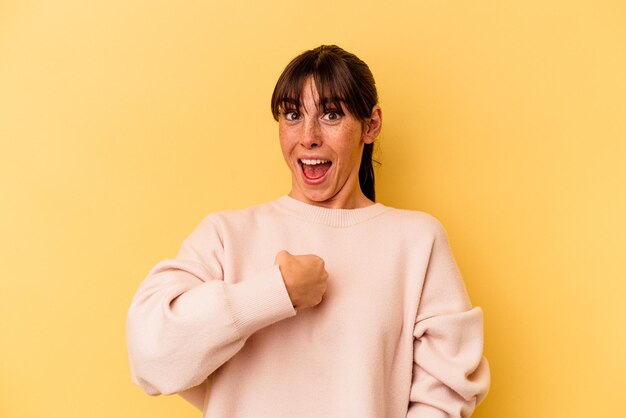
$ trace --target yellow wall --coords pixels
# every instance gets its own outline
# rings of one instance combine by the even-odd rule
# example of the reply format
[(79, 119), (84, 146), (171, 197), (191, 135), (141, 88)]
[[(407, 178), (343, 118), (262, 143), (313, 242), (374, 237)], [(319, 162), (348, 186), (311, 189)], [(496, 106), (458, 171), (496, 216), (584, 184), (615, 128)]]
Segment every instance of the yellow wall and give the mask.
[(2, 264), (0, 315), (0, 417), (195, 417), (200, 415), (177, 396), (151, 398), (131, 384), (124, 337), (125, 315), (132, 295), (149, 269), (161, 259), (175, 255), (182, 240), (207, 212), (264, 202), (287, 192), (290, 182), (278, 145), (276, 125), (269, 112), (269, 98), (280, 71), (295, 54), (323, 43), (335, 43), (359, 55), (371, 66), (379, 87), (385, 124), (380, 139), (379, 200), (385, 204), (430, 212), (444, 222), (473, 302), (485, 311), (485, 352), (492, 369), (492, 389), (474, 416), (481, 418), (588, 417), (624, 417), (626, 285), (626, 7), (622, 1), (395, 1), (356, 1), (316, 3), (285, 1), (250, 2), (96, 1), (4, 1), (0, 5), (0, 244)]

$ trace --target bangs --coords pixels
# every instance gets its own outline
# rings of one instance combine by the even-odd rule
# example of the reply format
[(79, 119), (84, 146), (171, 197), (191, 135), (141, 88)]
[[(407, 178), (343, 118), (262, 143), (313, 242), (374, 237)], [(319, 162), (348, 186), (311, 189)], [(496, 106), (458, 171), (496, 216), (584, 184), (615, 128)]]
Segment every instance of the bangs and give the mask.
[(307, 77), (312, 77), (320, 99), (317, 104), (318, 108), (324, 111), (332, 109), (343, 113), (345, 109), (358, 119), (363, 120), (370, 116), (371, 110), (367, 104), (359, 85), (345, 62), (339, 57), (333, 54), (323, 52), (311, 54), (318, 51), (307, 51), (294, 59), (285, 69), (279, 78), (274, 90), (271, 101), (271, 108), (274, 119), (278, 120), (279, 114), (287, 110), (301, 110), (301, 98)]

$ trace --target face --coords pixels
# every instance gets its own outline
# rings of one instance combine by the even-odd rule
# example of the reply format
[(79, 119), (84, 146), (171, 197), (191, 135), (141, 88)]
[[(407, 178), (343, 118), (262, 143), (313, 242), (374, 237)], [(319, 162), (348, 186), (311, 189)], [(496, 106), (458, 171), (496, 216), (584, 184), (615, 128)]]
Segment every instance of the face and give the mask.
[(351, 208), (364, 207), (373, 203), (363, 195), (360, 189), (358, 175), (363, 147), (366, 143), (372, 143), (380, 130), (381, 116), (380, 108), (376, 105), (370, 118), (364, 122), (357, 119), (343, 106), (340, 110), (330, 107), (325, 110), (319, 105), (320, 99), (312, 77), (305, 82), (301, 97), (301, 109), (289, 108), (282, 109), (279, 118), (279, 133), (281, 149), (285, 160), (291, 171), (292, 177), (292, 189), (289, 195), (294, 198), (310, 204), (332, 208)]

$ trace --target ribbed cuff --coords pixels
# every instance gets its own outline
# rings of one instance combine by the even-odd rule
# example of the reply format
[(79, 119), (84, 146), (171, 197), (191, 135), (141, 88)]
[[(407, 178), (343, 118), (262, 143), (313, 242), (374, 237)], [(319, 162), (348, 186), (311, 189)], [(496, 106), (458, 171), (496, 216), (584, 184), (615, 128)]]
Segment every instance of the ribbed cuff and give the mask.
[(449, 414), (441, 410), (426, 404), (414, 404), (410, 406), (407, 416), (407, 418), (448, 418)]
[(254, 278), (234, 285), (228, 290), (227, 299), (234, 317), (235, 325), (243, 337), (248, 336), (262, 328), (286, 318), (296, 315), (296, 311), (291, 302), (280, 271), (278, 265), (273, 266)]

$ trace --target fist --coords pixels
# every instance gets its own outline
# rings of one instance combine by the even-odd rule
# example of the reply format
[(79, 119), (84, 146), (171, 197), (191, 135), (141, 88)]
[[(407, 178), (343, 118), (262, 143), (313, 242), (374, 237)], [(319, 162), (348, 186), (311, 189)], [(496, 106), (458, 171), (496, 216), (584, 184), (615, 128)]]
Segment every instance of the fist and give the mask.
[(274, 264), (279, 266), (284, 282), (293, 306), (297, 309), (313, 307), (319, 304), (322, 300), (327, 288), (328, 273), (325, 269), (325, 265), (324, 260), (315, 255), (293, 255), (284, 250), (277, 253)]

